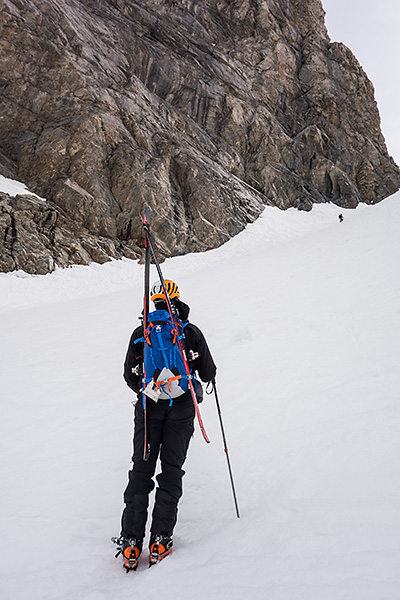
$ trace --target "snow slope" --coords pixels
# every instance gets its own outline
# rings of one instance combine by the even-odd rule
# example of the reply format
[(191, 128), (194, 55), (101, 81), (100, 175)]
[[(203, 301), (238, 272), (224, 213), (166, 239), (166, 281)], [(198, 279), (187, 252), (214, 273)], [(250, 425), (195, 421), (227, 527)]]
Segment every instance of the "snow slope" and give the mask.
[(27, 194), (32, 195), (37, 199), (45, 201), (45, 199), (37, 195), (32, 193), (24, 184), (18, 181), (7, 178), (0, 174), (0, 191), (10, 195), (10, 196), (23, 195)]
[(191, 319), (203, 329), (219, 368), (217, 382), (242, 518), (236, 519), (213, 396), (200, 405), (211, 444), (205, 444), (197, 428), (189, 453), (173, 554), (153, 570), (146, 569), (146, 551), (137, 573), (124, 574), (109, 538), (118, 534), (132, 439), (132, 394), (121, 379), (122, 365), (129, 337), (141, 308), (143, 267), (129, 260), (60, 270), (45, 276), (28, 276), (22, 273), (0, 274), (1, 376), (1, 479), (0, 596), (1, 600), (111, 600), (122, 597), (140, 598), (238, 600), (398, 600), (400, 596), (400, 553), (399, 396), (400, 316), (399, 243), (400, 197), (400, 193), (376, 206), (343, 212), (345, 220), (339, 224), (337, 206), (315, 206), (310, 214), (267, 208), (259, 220), (218, 250), (168, 260), (163, 266), (165, 276), (179, 281), (182, 296), (192, 307)]

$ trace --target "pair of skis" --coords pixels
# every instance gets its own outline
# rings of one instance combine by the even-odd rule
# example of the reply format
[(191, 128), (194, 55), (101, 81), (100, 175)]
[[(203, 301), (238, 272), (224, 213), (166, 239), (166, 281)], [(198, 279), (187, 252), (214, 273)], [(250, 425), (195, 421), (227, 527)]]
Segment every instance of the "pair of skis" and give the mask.
[[(153, 245), (150, 230), (150, 208), (147, 207), (141, 219), (143, 225), (145, 237), (145, 263), (144, 286), (144, 318), (143, 325), (145, 330), (148, 326), (149, 303), (150, 287), (150, 264), (152, 255), (160, 281), (162, 285), (169, 314), (176, 330), (178, 329), (176, 319), (166, 287), (164, 279)], [(210, 442), (204, 427), (199, 408), (184, 345), (182, 339), (178, 339), (177, 343), (183, 359), (194, 406), (200, 429), (206, 442)], [(215, 396), (226, 458), (237, 517), (240, 518), (239, 509), (229, 456), (227, 444), (218, 397), (215, 379), (212, 382), (213, 391)], [(144, 460), (148, 460), (150, 453), (150, 447), (149, 424), (147, 408), (148, 397), (143, 392), (144, 424), (145, 433), (144, 438), (144, 449), (143, 456)], [(146, 380), (146, 374), (143, 364), (144, 376)]]
[[(150, 289), (150, 264), (152, 255), (160, 281), (162, 285), (169, 314), (176, 330), (178, 330), (176, 319), (166, 287), (164, 279), (155, 251), (152, 241), (150, 230), (150, 208), (147, 207), (141, 219), (143, 225), (145, 237), (145, 257), (143, 314), (144, 318), (143, 322), (144, 330), (148, 328), (149, 301)], [(188, 378), (188, 383), (200, 429), (206, 442), (210, 442), (204, 427), (199, 408), (184, 345), (182, 339), (177, 339), (178, 347), (182, 356)], [(143, 459), (148, 460), (150, 453), (150, 444), (149, 427), (147, 405), (148, 400), (143, 391), (144, 427), (144, 444)], [(144, 379), (146, 379), (146, 374), (144, 371)]]

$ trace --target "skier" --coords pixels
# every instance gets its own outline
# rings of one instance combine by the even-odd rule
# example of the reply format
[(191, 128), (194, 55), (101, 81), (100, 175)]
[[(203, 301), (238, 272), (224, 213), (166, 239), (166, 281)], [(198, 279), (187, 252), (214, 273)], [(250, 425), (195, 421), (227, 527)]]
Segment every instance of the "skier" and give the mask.
[(344, 220), (343, 214), (339, 214), (339, 215), (338, 217), (340, 222), (343, 222)]
[[(125, 506), (121, 522), (121, 537), (113, 541), (119, 544), (119, 552), (123, 554), (126, 571), (136, 570), (145, 535), (149, 496), (155, 485), (153, 479), (158, 458), (161, 463), (161, 471), (156, 477), (158, 485), (156, 492), (150, 532), (150, 565), (159, 562), (171, 552), (173, 531), (177, 520), (178, 503), (182, 493), (183, 466), (194, 429), (195, 411), (190, 389), (175, 398), (169, 398), (168, 386), (166, 399), (161, 395), (157, 401), (147, 398), (147, 418), (149, 422), (150, 454), (148, 460), (144, 460), (143, 453), (145, 430), (144, 408), (142, 398), (143, 367), (145, 342), (143, 336), (143, 327), (139, 326), (133, 333), (130, 340), (124, 366), (124, 377), (127, 384), (139, 397), (135, 407), (135, 415), (133, 467), (129, 472), (129, 481), (124, 493)], [(190, 307), (181, 301), (178, 285), (170, 280), (165, 280), (166, 289), (174, 312), (184, 326), (184, 346), (192, 374), (196, 372), (203, 382), (213, 381), (216, 374), (216, 368), (205, 339), (200, 329), (188, 321)], [(151, 299), (157, 311), (168, 309), (162, 284), (156, 283), (151, 290)], [(197, 403), (202, 401), (201, 383), (197, 382)]]

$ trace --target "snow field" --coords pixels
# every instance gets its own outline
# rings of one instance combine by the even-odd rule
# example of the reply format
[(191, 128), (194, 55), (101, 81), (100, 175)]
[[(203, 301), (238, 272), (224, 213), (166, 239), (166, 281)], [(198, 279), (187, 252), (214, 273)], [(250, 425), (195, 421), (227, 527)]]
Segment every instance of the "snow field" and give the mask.
[[(397, 600), (400, 596), (399, 441), (400, 282), (398, 278), (400, 194), (378, 205), (345, 212), (332, 205), (315, 207), (310, 214), (267, 208), (259, 220), (218, 250), (167, 260), (163, 266), (164, 276), (178, 281), (183, 299), (192, 307), (191, 319), (204, 331), (218, 367), (217, 384), (242, 518), (236, 518), (213, 395), (206, 398), (200, 408), (211, 443), (206, 445), (197, 427), (189, 452), (173, 554), (155, 569), (146, 569), (147, 549), (137, 572), (125, 576), (108, 539), (117, 534), (132, 442), (132, 394), (122, 381), (122, 366), (129, 337), (141, 309), (143, 268), (130, 260), (59, 270), (50, 275), (34, 277), (20, 273), (0, 275), (2, 350), (0, 360), (3, 414), (1, 419), (2, 463), (0, 597), (5, 600), (109, 600), (130, 594), (143, 599), (157, 594), (168, 600), (190, 599), (349, 600)], [(346, 218), (341, 225), (336, 218), (340, 211)]]

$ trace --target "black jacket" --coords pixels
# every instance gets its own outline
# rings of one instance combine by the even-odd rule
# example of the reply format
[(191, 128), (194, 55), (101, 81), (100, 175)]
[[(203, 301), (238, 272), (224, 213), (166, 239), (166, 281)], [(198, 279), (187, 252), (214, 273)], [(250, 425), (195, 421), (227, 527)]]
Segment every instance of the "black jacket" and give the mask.
[[(184, 329), (184, 344), (189, 365), (193, 373), (197, 371), (198, 375), (203, 382), (209, 382), (216, 376), (216, 367), (210, 352), (206, 341), (200, 329), (195, 325), (188, 322), (188, 318), (190, 309), (189, 306), (175, 298), (173, 304), (179, 317), (186, 325)], [(134, 344), (135, 340), (143, 337), (143, 327), (139, 326), (134, 331), (130, 340), (124, 366), (124, 378), (127, 384), (135, 393), (139, 393), (142, 385), (142, 375), (143, 353), (144, 344), (141, 342)], [(192, 353), (199, 355), (192, 360)]]

